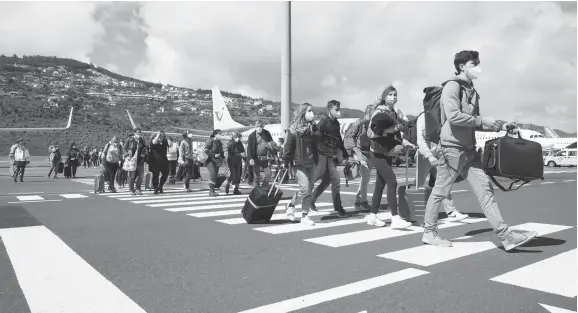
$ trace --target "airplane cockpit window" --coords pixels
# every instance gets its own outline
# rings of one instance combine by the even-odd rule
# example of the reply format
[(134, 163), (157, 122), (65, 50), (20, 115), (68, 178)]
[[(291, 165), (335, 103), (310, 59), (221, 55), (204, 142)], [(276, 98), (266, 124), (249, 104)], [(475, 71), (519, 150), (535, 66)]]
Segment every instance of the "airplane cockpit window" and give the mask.
[(569, 151), (569, 155), (567, 156), (573, 156), (573, 157), (577, 156), (577, 152), (575, 151)]

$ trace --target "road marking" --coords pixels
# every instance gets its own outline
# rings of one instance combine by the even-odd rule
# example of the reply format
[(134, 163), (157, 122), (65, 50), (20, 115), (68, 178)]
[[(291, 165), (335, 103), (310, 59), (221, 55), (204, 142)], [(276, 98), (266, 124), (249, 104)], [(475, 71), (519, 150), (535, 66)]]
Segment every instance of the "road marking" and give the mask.
[[(359, 231), (338, 234), (314, 238), (307, 239), (303, 240), (306, 241), (335, 248), (374, 241), (396, 237), (415, 234), (423, 232), (423, 227), (411, 226), (409, 228), (401, 230), (395, 229), (388, 227), (382, 227)], [(471, 218), (462, 220), (463, 223), (451, 222), (440, 223), (438, 227), (439, 229), (464, 225), (464, 223), (473, 223), (481, 222), (487, 220), (484, 218), (476, 219)]]
[(7, 202), (7, 203), (11, 204), (28, 203), (32, 203), (49, 202), (59, 202), (63, 200), (58, 199), (60, 200), (39, 200), (23, 201)]
[[(122, 191), (124, 192), (110, 193), (104, 193), (98, 195), (109, 197), (112, 198), (126, 197), (130, 195), (130, 191)], [(183, 189), (174, 189), (172, 190), (164, 190), (164, 193), (176, 193), (181, 192), (179, 193), (183, 193), (187, 192)], [(154, 195), (153, 191), (143, 191), (143, 195)], [(200, 189), (196, 191), (201, 191)]]
[[(166, 209), (167, 211), (176, 212), (187, 211), (210, 210), (235, 207), (239, 208), (239, 212), (241, 211), (240, 210), (243, 206), (246, 200), (244, 199), (239, 199), (235, 201), (237, 202), (236, 203), (230, 204), (223, 204), (219, 205), (219, 204), (215, 205), (199, 206), (182, 207), (176, 208)], [(281, 200), (278, 204), (283, 204), (290, 203), (291, 200)], [(208, 203), (212, 203), (215, 201), (212, 201)], [(216, 216), (220, 216), (218, 215), (213, 215)], [(148, 205), (151, 206), (153, 205)]]
[[(223, 216), (223, 215), (225, 211), (215, 211), (217, 212), (209, 211), (211, 212), (207, 212), (197, 213), (187, 214), (187, 215), (195, 217), (204, 217)], [(286, 220), (289, 224), (289, 221), (286, 216), (285, 214), (277, 214), (272, 216), (271, 220)], [(328, 215), (331, 213), (332, 209), (328, 209), (330, 210), (322, 210), (318, 212), (318, 216)], [(280, 209), (284, 209), (284, 205), (276, 206), (276, 210)], [(238, 210), (229, 210), (236, 212), (233, 214), (241, 214), (241, 211), (237, 209)], [(235, 219), (236, 220), (242, 220), (242, 223), (246, 223), (246, 222), (243, 218)], [(327, 206), (332, 204), (326, 204), (326, 206)], [(299, 219), (301, 218), (299, 217), (295, 217)], [(229, 215), (231, 214), (226, 214)]]
[[(449, 248), (442, 248), (430, 245), (423, 245), (416, 247), (378, 255), (378, 257), (395, 260), (422, 266), (429, 266), (471, 255), (497, 248), (496, 244), (490, 241), (470, 242), (460, 242), (452, 241), (453, 247)], [(555, 225), (535, 223), (527, 223), (511, 227), (513, 229), (529, 231), (537, 231), (540, 236), (572, 228), (571, 226)], [(467, 239), (464, 236), (453, 240)]]
[(565, 180), (562, 182), (574, 182), (577, 180)]
[(52, 232), (43, 226), (19, 227), (18, 228), (0, 229), (0, 236), (4, 243), (18, 281), (32, 313), (47, 312), (85, 312), (89, 307), (92, 312), (115, 312), (140, 313), (145, 311), (129, 298), (124, 293), (92, 267)]
[[(224, 203), (239, 202), (244, 203), (247, 197), (246, 195), (242, 196), (235, 196), (235, 198), (231, 197), (227, 199), (218, 199), (218, 200), (213, 197), (199, 198), (205, 201), (197, 201), (193, 198), (189, 201), (169, 203), (155, 203), (146, 205), (149, 207), (174, 207), (192, 205), (210, 204), (219, 203)], [(132, 203), (147, 203), (152, 200), (146, 200), (144, 201), (137, 201)], [(177, 199), (177, 201), (182, 201), (181, 199)]]
[(87, 196), (80, 194), (63, 194), (59, 195), (61, 196), (68, 199), (74, 199), (83, 198), (87, 198)]
[(16, 196), (17, 199), (21, 201), (32, 201), (45, 200), (45, 199), (39, 196), (35, 195), (30, 195), (32, 196)]
[[(196, 197), (207, 196), (207, 192), (189, 192), (191, 193), (175, 194), (170, 194), (168, 195), (162, 194), (150, 196), (138, 196), (137, 200), (142, 200), (163, 199), (172, 199), (190, 197)], [(129, 194), (123, 197), (117, 197), (116, 199), (120, 200), (125, 201), (135, 200), (135, 197)]]
[(556, 182), (542, 182), (541, 185), (549, 184), (553, 184)]
[[(245, 218), (228, 218), (230, 219), (215, 220), (218, 222), (231, 225), (246, 224)], [(315, 216), (321, 216), (328, 215), (324, 213), (333, 211), (332, 207), (331, 209), (323, 209), (316, 212), (310, 211), (308, 215), (312, 217)], [(285, 220), (289, 223), (286, 213), (280, 213), (276, 214), (273, 214), (271, 220)], [(319, 203), (315, 206), (320, 207), (332, 206), (332, 203)], [(285, 211), (285, 205), (277, 206), (275, 211)], [(300, 220), (301, 216), (301, 212), (295, 212), (295, 218)], [(198, 217), (196, 215), (201, 213), (196, 213), (192, 214), (187, 215)], [(238, 210), (231, 210), (236, 214), (241, 212)], [(300, 209), (302, 205), (297, 205), (295, 209)]]
[(576, 253), (576, 248), (549, 258), (509, 272), (493, 278), (489, 280), (493, 281), (517, 286), (572, 298), (577, 296), (576, 264), (577, 260)]
[(565, 309), (560, 308), (547, 305), (543, 304), (540, 303), (540, 305), (550, 312), (553, 313), (578, 313), (578, 312)]
[(22, 192), (20, 193), (8, 193), (8, 195), (19, 195), (34, 194), (43, 194), (46, 192)]
[(164, 203), (168, 204), (165, 206), (179, 205), (171, 202), (180, 202), (184, 201), (188, 204), (194, 203), (198, 200), (214, 200), (211, 202), (220, 202), (227, 201), (232, 199), (247, 198), (247, 195), (238, 195), (222, 196), (217, 199), (208, 195), (204, 193), (205, 194), (194, 195), (192, 196), (173, 199), (166, 199), (157, 197), (156, 199), (148, 200), (133, 199), (134, 201), (130, 201), (131, 203), (140, 204), (147, 204)]
[[(341, 226), (359, 224), (366, 223), (366, 218), (367, 214), (364, 214), (362, 218), (353, 219), (339, 220), (331, 222), (321, 222), (317, 223), (313, 226), (303, 225), (299, 223), (295, 223), (289, 224), (272, 226), (256, 228), (254, 230), (272, 234), (280, 234), (311, 230), (322, 229)], [(391, 220), (391, 213), (383, 213), (377, 216), (382, 220)]]
[(403, 270), (364, 280), (315, 293), (288, 300), (282, 301), (272, 304), (241, 312), (239, 313), (256, 313), (261, 312), (265, 313), (276, 312), (290, 312), (316, 305), (341, 298), (365, 292), (369, 290), (403, 281), (409, 279), (421, 276), (430, 273), (425, 271), (412, 268), (408, 268)]

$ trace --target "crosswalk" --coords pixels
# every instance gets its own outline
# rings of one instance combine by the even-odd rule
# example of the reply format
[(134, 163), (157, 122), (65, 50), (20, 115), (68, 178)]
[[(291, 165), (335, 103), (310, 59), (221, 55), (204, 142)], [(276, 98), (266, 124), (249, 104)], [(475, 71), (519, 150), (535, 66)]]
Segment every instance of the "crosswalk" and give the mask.
[(27, 194), (13, 195), (9, 196), (10, 200), (14, 201), (7, 201), (8, 204), (29, 203), (54, 202), (57, 202), (70, 199), (84, 199), (89, 197), (85, 194), (79, 193), (74, 193), (52, 194), (42, 194)]
[[(417, 226), (412, 226), (403, 230), (396, 230), (389, 227), (377, 228), (367, 225), (365, 221), (366, 212), (357, 211), (352, 207), (345, 208), (351, 216), (345, 219), (337, 218), (324, 220), (323, 218), (333, 214), (332, 204), (327, 202), (317, 202), (318, 212), (312, 212), (311, 217), (317, 222), (314, 227), (290, 222), (285, 215), (285, 204), (289, 203), (292, 192), (286, 192), (278, 205), (272, 218), (273, 223), (265, 224), (247, 225), (241, 214), (241, 210), (246, 200), (247, 195), (223, 195), (217, 199), (209, 197), (206, 190), (197, 190), (187, 194), (181, 190), (167, 190), (164, 195), (134, 197), (125, 192), (110, 194), (102, 194), (98, 196), (175, 213), (181, 213), (187, 216), (237, 227), (245, 227), (262, 234), (281, 236), (295, 233), (312, 234), (301, 241), (330, 248), (341, 248), (366, 244), (379, 241), (394, 240), (401, 237), (411, 236), (415, 237), (415, 245), (404, 249), (374, 254), (379, 258), (398, 261), (413, 266), (426, 268), (442, 263), (472, 256), (502, 248), (493, 241), (480, 240), (474, 236), (464, 236), (450, 239), (455, 243), (453, 248), (441, 250), (436, 247), (421, 244), (420, 238), (424, 228)], [(566, 269), (575, 268), (576, 250), (572, 249), (564, 254), (547, 259), (542, 263), (531, 264), (524, 268), (505, 273), (490, 280), (496, 282), (536, 290), (568, 297), (576, 297), (576, 275), (572, 275)], [(537, 231), (542, 236), (569, 230), (575, 226), (547, 224), (543, 223), (527, 223), (513, 226), (514, 229)], [(440, 220), (439, 229), (465, 227), (469, 225), (480, 225), (487, 228), (483, 223), (487, 219), (471, 217), (458, 222), (445, 219)], [(334, 234), (315, 237), (315, 232), (321, 229), (332, 229)], [(392, 218), (389, 212), (380, 212), (378, 217), (387, 222)], [(556, 273), (554, 276), (540, 275), (540, 273)], [(351, 226), (358, 226), (358, 230), (351, 230)], [(560, 267), (565, 269), (562, 274)]]

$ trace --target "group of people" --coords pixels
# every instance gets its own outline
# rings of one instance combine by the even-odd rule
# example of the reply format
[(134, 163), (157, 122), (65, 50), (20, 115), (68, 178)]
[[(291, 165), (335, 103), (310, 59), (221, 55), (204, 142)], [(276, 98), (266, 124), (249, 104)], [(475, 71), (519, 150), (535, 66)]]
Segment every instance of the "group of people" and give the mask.
[[(314, 226), (315, 222), (310, 219), (309, 212), (316, 211), (315, 202), (330, 184), (334, 209), (339, 217), (347, 217), (340, 199), (340, 176), (336, 167), (344, 161), (355, 160), (360, 164), (361, 182), (356, 196), (355, 207), (361, 210), (371, 210), (365, 221), (370, 225), (381, 227), (386, 225), (377, 215), (384, 189), (387, 187), (386, 197), (391, 214), (391, 228), (403, 229), (413, 225), (398, 215), (397, 180), (391, 166), (393, 156), (414, 145), (407, 140), (403, 134), (410, 126), (410, 121), (396, 105), (397, 101), (397, 90), (391, 85), (385, 88), (374, 103), (366, 107), (365, 116), (350, 126), (343, 139), (339, 131), (340, 103), (334, 99), (327, 103), (328, 115), (314, 123), (315, 115), (311, 104), (305, 103), (299, 106), (294, 115), (285, 141), (282, 168), (293, 164), (300, 189), (286, 206), (287, 217), (294, 222), (297, 204), (301, 204), (301, 224)], [(468, 180), (488, 221), (503, 244), (506, 251), (516, 248), (537, 236), (537, 232), (513, 230), (503, 219), (496, 201), (493, 188), (481, 162), (481, 157), (476, 148), (475, 131), (491, 131), (510, 130), (516, 125), (479, 115), (479, 96), (472, 82), (481, 75), (479, 55), (478, 51), (461, 51), (455, 55), (454, 64), (456, 72), (453, 78), (442, 84), (443, 88), (440, 100), (441, 114), (441, 129), (438, 140), (429, 140), (425, 135), (425, 120), (423, 115), (418, 116), (417, 123), (418, 148), (420, 161), (428, 165), (420, 168), (421, 172), (415, 184), (421, 185), (425, 183), (425, 178), (430, 175), (429, 185), (431, 192), (427, 202), (424, 223), (423, 243), (441, 247), (452, 247), (452, 243), (438, 234), (438, 212), (443, 206), (451, 220), (463, 220), (469, 216), (458, 211), (452, 201), (451, 192), (452, 186), (459, 180)], [(370, 172), (374, 167), (376, 171), (376, 181), (371, 203), (366, 199)], [(394, 126), (382, 126), (383, 115), (394, 121)], [(314, 189), (314, 183), (320, 179), (319, 185)]]

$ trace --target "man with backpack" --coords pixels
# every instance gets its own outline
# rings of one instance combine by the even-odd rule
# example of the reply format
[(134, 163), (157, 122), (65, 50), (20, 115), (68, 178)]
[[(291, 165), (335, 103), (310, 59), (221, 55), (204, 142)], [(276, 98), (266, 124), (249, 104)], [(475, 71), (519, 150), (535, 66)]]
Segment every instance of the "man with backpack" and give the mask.
[[(493, 187), (484, 170), (480, 155), (476, 151), (475, 130), (490, 131), (511, 130), (515, 125), (489, 117), (480, 117), (479, 102), (479, 96), (474, 88), (472, 81), (481, 75), (479, 55), (478, 51), (461, 51), (455, 55), (454, 64), (457, 76), (442, 84), (442, 90), (438, 87), (425, 88), (424, 109), (426, 106), (426, 133), (427, 139), (439, 144), (441, 148), (436, 150), (438, 160), (444, 160), (437, 168), (437, 180), (427, 203), (424, 219), (424, 233), (421, 242), (435, 246), (446, 247), (453, 247), (451, 242), (439, 236), (437, 226), (438, 211), (443, 204), (443, 200), (447, 198), (456, 179), (461, 175), (468, 180), (488, 221), (503, 244), (505, 251), (509, 251), (529, 241), (538, 235), (536, 231), (515, 231), (503, 220), (494, 195)], [(439, 123), (436, 123), (437, 116), (435, 106), (439, 107)]]
[(370, 173), (373, 168), (373, 164), (369, 158), (370, 148), (370, 140), (367, 133), (371, 116), (375, 107), (374, 105), (370, 104), (365, 108), (365, 116), (354, 122), (347, 130), (344, 135), (344, 146), (359, 164), (360, 165), (361, 181), (356, 195), (355, 208), (357, 209), (370, 210), (371, 208), (367, 200), (367, 191), (370, 178)]

